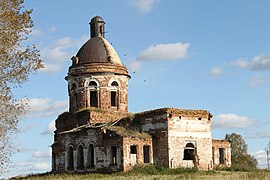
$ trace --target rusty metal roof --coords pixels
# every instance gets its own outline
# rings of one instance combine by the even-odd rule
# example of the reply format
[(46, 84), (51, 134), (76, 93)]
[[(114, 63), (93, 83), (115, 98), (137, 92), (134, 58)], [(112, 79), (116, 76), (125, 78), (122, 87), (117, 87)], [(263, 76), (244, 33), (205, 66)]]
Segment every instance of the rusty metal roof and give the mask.
[(110, 43), (105, 39), (101, 37), (95, 37), (90, 39), (81, 47), (76, 56), (79, 60), (78, 64), (93, 63), (97, 63), (101, 62), (103, 63), (105, 62), (114, 64), (118, 65), (122, 65), (122, 63), (118, 55)]

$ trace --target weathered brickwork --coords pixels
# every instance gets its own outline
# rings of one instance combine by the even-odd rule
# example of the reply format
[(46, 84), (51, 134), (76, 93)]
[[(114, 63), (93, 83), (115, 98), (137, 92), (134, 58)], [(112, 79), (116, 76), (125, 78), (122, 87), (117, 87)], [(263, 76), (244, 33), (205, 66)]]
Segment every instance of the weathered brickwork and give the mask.
[(225, 140), (214, 140), (213, 138), (212, 143), (212, 151), (213, 163), (214, 167), (223, 166), (230, 166), (231, 164), (231, 149), (230, 142)]
[(91, 29), (91, 38), (81, 47), (76, 56), (72, 57), (72, 64), (69, 69), (67, 77), (65, 78), (68, 82), (69, 106), (69, 112), (62, 113), (56, 120), (56, 129), (54, 133), (54, 142), (52, 145), (52, 172), (78, 172), (82, 173), (93, 172), (108, 173), (120, 171), (127, 171), (137, 164), (152, 164), (171, 168), (184, 167), (196, 167), (203, 170), (210, 169), (219, 166), (229, 166), (231, 163), (231, 158), (230, 143), (223, 140), (212, 140), (211, 127), (211, 120), (212, 116), (207, 110), (191, 110), (172, 108), (164, 108), (136, 113), (128, 113), (128, 81), (130, 78), (127, 69), (122, 63), (116, 52), (111, 45), (104, 37), (104, 25), (105, 23), (101, 17), (97, 16), (90, 21)]

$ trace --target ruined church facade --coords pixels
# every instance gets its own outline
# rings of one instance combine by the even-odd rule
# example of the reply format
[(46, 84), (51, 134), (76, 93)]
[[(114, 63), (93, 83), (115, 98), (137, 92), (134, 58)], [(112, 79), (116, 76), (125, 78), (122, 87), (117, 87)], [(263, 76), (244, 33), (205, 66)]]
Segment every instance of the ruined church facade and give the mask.
[(69, 111), (59, 115), (55, 122), (56, 128), (54, 135), (54, 141), (52, 145), (52, 172), (96, 172), (105, 173), (130, 170), (135, 164), (152, 164), (171, 168), (184, 167), (196, 167), (203, 170), (212, 169), (218, 166), (230, 166), (231, 162), (230, 142), (223, 140), (213, 140), (211, 130), (211, 113), (206, 110), (192, 110), (173, 108), (164, 108), (151, 110), (138, 113), (128, 113), (128, 80), (131, 78), (126, 67), (122, 63), (116, 52), (110, 43), (105, 39), (104, 35), (105, 23), (101, 17), (97, 16), (90, 21), (90, 28), (91, 38), (81, 47), (76, 56), (72, 57), (72, 64), (69, 68), (66, 79), (68, 83), (69, 105)]

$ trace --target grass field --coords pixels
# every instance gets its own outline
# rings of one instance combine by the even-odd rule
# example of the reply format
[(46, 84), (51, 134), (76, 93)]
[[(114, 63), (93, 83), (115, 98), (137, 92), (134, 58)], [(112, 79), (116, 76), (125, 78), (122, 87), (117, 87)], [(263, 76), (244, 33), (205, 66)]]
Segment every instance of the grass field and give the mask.
[(241, 171), (198, 171), (195, 169), (186, 169), (180, 168), (176, 169), (160, 168), (152, 166), (146, 166), (144, 167), (136, 167), (132, 170), (128, 172), (123, 172), (111, 174), (46, 174), (30, 175), (23, 177), (15, 177), (11, 179), (15, 179), (42, 180), (70, 180), (93, 179), (99, 179), (104, 180), (113, 179), (122, 180), (126, 179), (133, 180), (159, 180), (168, 179), (172, 180), (181, 179), (194, 179), (198, 180), (203, 179), (227, 180), (246, 180), (244, 179), (253, 180), (270, 180), (270, 171), (260, 170), (251, 171), (247, 172)]

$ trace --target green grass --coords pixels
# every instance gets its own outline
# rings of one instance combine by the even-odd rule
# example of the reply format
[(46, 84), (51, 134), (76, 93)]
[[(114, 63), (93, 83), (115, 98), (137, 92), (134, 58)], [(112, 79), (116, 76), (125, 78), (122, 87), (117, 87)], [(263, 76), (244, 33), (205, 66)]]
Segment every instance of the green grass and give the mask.
[(263, 170), (257, 170), (246, 172), (248, 171), (226, 171), (222, 170), (208, 171), (199, 171), (194, 168), (181, 168), (171, 169), (157, 166), (149, 165), (145, 165), (143, 166), (135, 166), (131, 171), (127, 172), (120, 172), (112, 174), (52, 174), (46, 173), (48, 174), (42, 174), (30, 175), (23, 177), (22, 176), (12, 178), (15, 179), (40, 180), (70, 180), (91, 179), (106, 180), (113, 179), (122, 180), (126, 179), (131, 180), (135, 179), (148, 180), (157, 180), (170, 179), (174, 180), (181, 179), (195, 179), (193, 180), (202, 179), (229, 180), (231, 179), (234, 180), (265, 180), (270, 179), (270, 172)]

